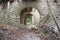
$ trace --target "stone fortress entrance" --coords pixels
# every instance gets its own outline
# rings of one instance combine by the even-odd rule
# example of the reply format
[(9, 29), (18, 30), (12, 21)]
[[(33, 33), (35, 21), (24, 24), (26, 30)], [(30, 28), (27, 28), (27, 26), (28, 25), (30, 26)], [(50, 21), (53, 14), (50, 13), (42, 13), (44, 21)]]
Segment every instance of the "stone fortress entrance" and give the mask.
[[(1, 12), (1, 15), (3, 15), (3, 16), (1, 16), (0, 22), (7, 23), (7, 24), (10, 24), (14, 26), (15, 25), (15, 26), (20, 26), (20, 24), (23, 24), (23, 25), (37, 25), (41, 21), (41, 23), (44, 21), (44, 19), (47, 19), (43, 17), (46, 17), (48, 15), (49, 11), (48, 10), (47, 2), (45, 0), (19, 0), (19, 2), (17, 2), (17, 0), (16, 0), (10, 5), (10, 3), (8, 2), (9, 5), (8, 5), (8, 8), (6, 10), (1, 10), (2, 12)], [(3, 19), (4, 16), (4, 19)], [(42, 6), (42, 5), (44, 5)], [(8, 14), (6, 15), (6, 14)], [(10, 7), (9, 7), (10, 6)], [(18, 11), (17, 10), (18, 10)], [(5, 14), (4, 14), (5, 13)], [(43, 19), (43, 20), (42, 20)]]
[(27, 23), (27, 25), (31, 24), (35, 25), (37, 22), (38, 24), (38, 22), (40, 19), (40, 15), (38, 10), (32, 7), (26, 7), (28, 8), (24, 8), (21, 12), (20, 17), (20, 23), (26, 25)]
[[(18, 0), (15, 0), (10, 6), (10, 1), (6, 4), (9, 4), (7, 6), (9, 7), (5, 8), (7, 10), (0, 10), (2, 11), (1, 14), (2, 15), (3, 13), (3, 16), (1, 16), (0, 22), (6, 23), (14, 26), (15, 25), (16, 26), (20, 26), (20, 24), (27, 25), (37, 25), (46, 15), (47, 17), (48, 11), (48, 7), (46, 1), (42, 0), (44, 1), (40, 0), (19, 0), (19, 2), (16, 1)], [(4, 16), (4, 20), (3, 18)], [(42, 5), (43, 5), (43, 6), (42, 7)], [(17, 12), (17, 10), (18, 10), (18, 11)], [(4, 13), (5, 13), (5, 14), (4, 15)], [(6, 16), (6, 14), (7, 14), (7, 15)], [(3, 19), (3, 20), (2, 21), (2, 19)]]
[[(57, 11), (59, 10), (60, 10), (60, 8), (60, 6), (57, 10), (57, 6), (56, 3), (53, 3), (57, 1), (55, 0), (16, 0), (12, 1), (8, 0), (10, 1), (7, 0), (7, 2), (4, 1), (0, 6), (0, 23), (6, 23), (4, 24), (0, 24), (0, 28), (2, 28), (4, 35), (6, 32), (7, 35), (5, 36), (9, 38), (9, 40), (11, 40), (10, 37), (11, 35), (12, 37), (11, 36), (12, 40), (20, 40), (18, 39), (24, 40), (40, 40), (41, 37), (42, 40), (46, 40), (44, 39), (49, 40), (54, 40), (59, 39), (60, 40), (60, 37), (58, 36), (59, 34), (60, 35), (59, 33), (60, 29), (59, 30), (59, 32), (57, 28), (59, 28), (59, 26), (57, 23), (58, 21), (59, 25), (60, 23), (60, 20), (57, 20), (57, 21), (56, 23), (56, 21), (56, 20), (53, 20), (53, 19), (57, 18), (57, 19), (59, 18), (60, 18), (60, 15), (54, 18), (51, 16), (51, 12), (53, 14), (54, 12), (54, 15), (52, 16), (58, 15), (56, 14), (60, 14), (60, 13), (60, 12), (60, 11), (59, 12), (59, 13)], [(7, 25), (5, 27), (5, 24), (9, 24)], [(10, 25), (13, 27), (8, 26)], [(59, 38), (54, 37), (56, 36)], [(13, 35), (14, 33), (15, 35), (16, 36)], [(35, 36), (34, 35), (36, 35), (36, 39)], [(11, 34), (12, 32), (12, 36)], [(58, 33), (58, 35), (56, 34)], [(37, 38), (38, 35), (38, 39)], [(56, 25), (57, 24), (57, 27)], [(16, 35), (17, 34), (19, 35)], [(22, 37), (23, 36), (25, 37)], [(34, 38), (31, 38), (32, 37)]]

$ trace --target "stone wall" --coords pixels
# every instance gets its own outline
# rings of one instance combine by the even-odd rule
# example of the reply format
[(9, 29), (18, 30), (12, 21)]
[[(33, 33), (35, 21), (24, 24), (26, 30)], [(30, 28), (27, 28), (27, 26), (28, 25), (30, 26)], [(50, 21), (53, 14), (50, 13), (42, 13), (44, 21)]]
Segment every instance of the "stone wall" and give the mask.
[[(20, 14), (22, 10), (23, 9), (27, 7), (33, 7), (37, 9), (38, 11), (39, 9), (40, 14), (44, 16), (46, 16), (49, 12), (49, 8), (47, 4), (47, 1), (45, 0), (40, 0), (39, 2), (37, 1), (38, 2), (27, 3), (23, 3), (22, 0), (18, 3), (16, 1), (13, 3), (12, 4), (9, 8), (5, 9), (1, 9), (0, 12), (0, 22), (6, 23), (14, 26), (20, 26)], [(53, 2), (51, 4), (54, 2), (50, 1), (51, 2)], [(54, 5), (53, 7), (55, 7)], [(42, 18), (41, 17), (41, 19), (42, 19)]]

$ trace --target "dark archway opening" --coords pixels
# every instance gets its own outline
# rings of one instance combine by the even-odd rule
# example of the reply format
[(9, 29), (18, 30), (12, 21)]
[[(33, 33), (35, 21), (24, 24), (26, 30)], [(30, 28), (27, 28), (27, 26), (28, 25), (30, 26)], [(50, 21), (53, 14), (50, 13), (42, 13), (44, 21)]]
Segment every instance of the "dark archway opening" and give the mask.
[[(28, 13), (32, 11), (32, 7), (28, 7), (23, 9), (24, 9), (21, 11), (21, 14), (20, 14), (20, 24), (27, 24), (28, 22), (27, 20), (31, 19), (31, 16), (30, 13)], [(29, 22), (30, 22), (30, 21)]]
[[(36, 22), (37, 24), (40, 19), (40, 15), (38, 10), (32, 7), (28, 7), (24, 8), (21, 12), (20, 17), (20, 24), (29, 25), (29, 24), (34, 25), (36, 25)], [(37, 20), (36, 21), (36, 19), (37, 19)]]

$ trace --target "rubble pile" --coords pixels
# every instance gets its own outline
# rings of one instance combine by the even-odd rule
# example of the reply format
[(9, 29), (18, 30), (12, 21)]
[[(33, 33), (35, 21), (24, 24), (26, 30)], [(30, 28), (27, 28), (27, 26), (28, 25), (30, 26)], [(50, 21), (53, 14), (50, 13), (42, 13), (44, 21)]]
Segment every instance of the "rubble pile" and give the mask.
[(14, 27), (4, 24), (0, 24), (0, 40), (41, 40), (39, 36), (38, 36), (33, 32), (32, 31), (25, 28), (22, 28)]
[(32, 28), (33, 29), (28, 29), (24, 27), (25, 28), (13, 27), (12, 26), (5, 24), (0, 24), (0, 40), (59, 40), (54, 36), (55, 34), (51, 32), (47, 26), (43, 27), (42, 25), (41, 30)]

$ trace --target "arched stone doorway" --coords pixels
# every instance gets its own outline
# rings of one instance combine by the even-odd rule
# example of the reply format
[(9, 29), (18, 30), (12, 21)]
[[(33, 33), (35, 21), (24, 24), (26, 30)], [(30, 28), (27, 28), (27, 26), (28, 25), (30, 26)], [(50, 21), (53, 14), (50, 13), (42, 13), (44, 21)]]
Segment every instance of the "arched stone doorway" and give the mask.
[(38, 24), (38, 22), (40, 19), (40, 14), (38, 10), (32, 7), (28, 7), (24, 8), (21, 12), (20, 17), (20, 23), (22, 24), (26, 24), (24, 25), (28, 24), (32, 24), (35, 25), (37, 22)]

